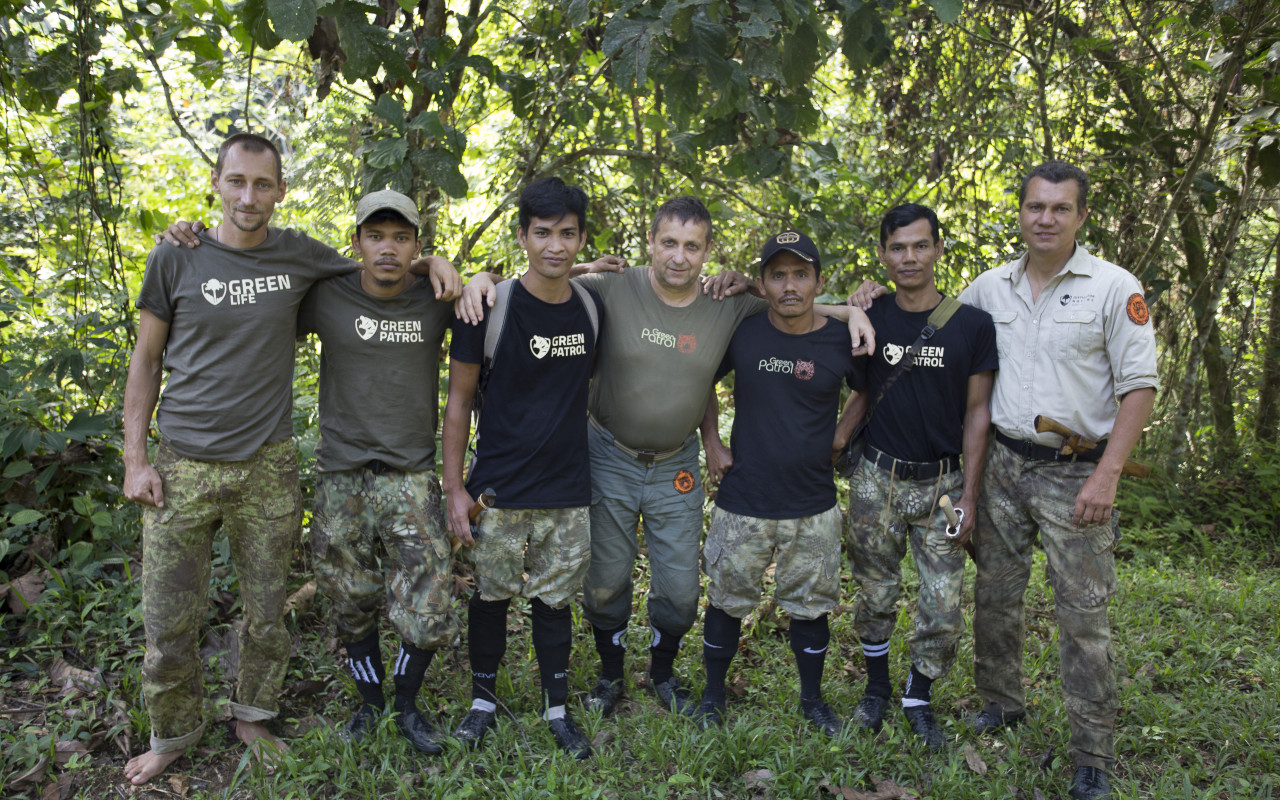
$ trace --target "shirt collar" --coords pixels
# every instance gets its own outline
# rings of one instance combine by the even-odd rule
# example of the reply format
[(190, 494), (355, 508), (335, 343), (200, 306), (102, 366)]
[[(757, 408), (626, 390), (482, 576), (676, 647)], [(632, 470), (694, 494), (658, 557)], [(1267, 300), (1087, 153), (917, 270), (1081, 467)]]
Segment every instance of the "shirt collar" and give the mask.
[[(1059, 274), (1069, 273), (1087, 277), (1094, 276), (1094, 267), (1092, 257), (1084, 245), (1077, 242), (1072, 255)], [(1013, 285), (1017, 285), (1022, 279), (1025, 273), (1028, 257), (1028, 253), (1024, 253), (1013, 262), (1007, 277)]]

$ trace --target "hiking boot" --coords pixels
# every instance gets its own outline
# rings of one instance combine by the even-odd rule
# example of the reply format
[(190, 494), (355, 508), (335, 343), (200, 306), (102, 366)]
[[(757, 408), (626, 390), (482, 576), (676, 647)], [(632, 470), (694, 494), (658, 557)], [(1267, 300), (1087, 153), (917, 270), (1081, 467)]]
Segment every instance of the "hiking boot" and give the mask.
[(811, 725), (828, 737), (835, 737), (843, 730), (844, 722), (825, 701), (818, 700), (814, 701), (801, 701), (801, 712)]
[(398, 713), (395, 717), (395, 722), (401, 734), (416, 749), (424, 753), (434, 755), (442, 753), (443, 748), (439, 741), (442, 737), (441, 733), (423, 714), (420, 710), (414, 708), (406, 712)]
[(679, 679), (674, 675), (660, 683), (651, 682), (651, 687), (662, 705), (667, 709), (678, 714), (689, 714), (693, 711), (692, 700), (688, 690), (680, 687)]
[(553, 735), (556, 743), (562, 750), (580, 760), (586, 759), (592, 755), (592, 747), (585, 736), (570, 717), (566, 716), (548, 721), (548, 726)]
[(612, 713), (615, 709), (624, 692), (624, 685), (621, 679), (612, 681), (602, 677), (597, 682), (591, 689), (587, 698), (584, 702), (584, 707), (589, 711), (597, 711), (606, 716)]
[(971, 726), (974, 733), (980, 735), (985, 733), (992, 732), (1005, 728), (1012, 729), (1022, 722), (1025, 717), (1025, 712), (1010, 713), (1006, 714), (1002, 712), (998, 706), (988, 705), (981, 710), (974, 718)]
[(1110, 800), (1110, 787), (1107, 773), (1101, 768), (1084, 766), (1077, 768), (1074, 773), (1070, 796), (1076, 800)]
[(475, 748), (480, 747), (487, 733), (495, 724), (495, 713), (471, 707), (454, 733), (455, 738)]
[(377, 717), (381, 714), (381, 710), (367, 704), (362, 704), (355, 714), (337, 733), (338, 737), (344, 742), (357, 743), (363, 740), (373, 729), (377, 723)]
[(931, 751), (941, 751), (945, 746), (945, 737), (940, 728), (929, 705), (903, 708), (904, 714), (914, 734), (919, 737)]
[(850, 720), (865, 730), (878, 733), (882, 726), (890, 700), (888, 697), (872, 694), (864, 694), (856, 706)]
[(713, 727), (719, 727), (723, 725), (726, 704), (704, 697), (699, 705), (690, 714), (700, 729), (705, 731)]

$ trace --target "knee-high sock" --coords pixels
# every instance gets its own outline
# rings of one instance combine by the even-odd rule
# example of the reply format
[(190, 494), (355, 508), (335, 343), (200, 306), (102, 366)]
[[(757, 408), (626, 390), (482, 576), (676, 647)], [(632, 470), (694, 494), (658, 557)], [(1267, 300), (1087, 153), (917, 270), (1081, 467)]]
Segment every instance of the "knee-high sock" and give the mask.
[(472, 679), (472, 698), (496, 703), (496, 674), (506, 650), (506, 623), (509, 600), (497, 601), (485, 601), (477, 592), (470, 598), (468, 613), (469, 656)]
[(348, 657), (348, 666), (364, 703), (378, 709), (384, 708), (385, 702), (383, 684), (385, 672), (380, 649), (378, 634), (376, 630), (358, 642), (343, 643)]
[(741, 630), (741, 620), (732, 617), (718, 607), (708, 605), (704, 620), (704, 648), (703, 652), (706, 678), (703, 700), (709, 700), (723, 705), (725, 701), (725, 681), (733, 658), (738, 647)]
[(824, 614), (813, 620), (791, 619), (790, 644), (795, 656), (800, 680), (802, 701), (816, 701), (822, 699), (821, 681), (830, 637), (829, 633), (828, 616)]
[(570, 607), (555, 609), (535, 597), (532, 601), (532, 640), (539, 667), (540, 677), (547, 709), (565, 706), (568, 696), (567, 672), (570, 654), (572, 633), (571, 627), (572, 621)]

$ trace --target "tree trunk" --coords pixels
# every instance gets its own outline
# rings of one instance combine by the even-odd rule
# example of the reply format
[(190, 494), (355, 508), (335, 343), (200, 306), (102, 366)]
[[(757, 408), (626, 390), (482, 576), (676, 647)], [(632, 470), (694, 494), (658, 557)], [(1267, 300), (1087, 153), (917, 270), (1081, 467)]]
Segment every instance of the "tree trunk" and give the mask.
[(1255, 429), (1257, 440), (1280, 446), (1280, 233), (1278, 233), (1273, 250), (1275, 262), (1275, 268), (1267, 295), (1269, 307), (1267, 331), (1263, 352), (1263, 371)]

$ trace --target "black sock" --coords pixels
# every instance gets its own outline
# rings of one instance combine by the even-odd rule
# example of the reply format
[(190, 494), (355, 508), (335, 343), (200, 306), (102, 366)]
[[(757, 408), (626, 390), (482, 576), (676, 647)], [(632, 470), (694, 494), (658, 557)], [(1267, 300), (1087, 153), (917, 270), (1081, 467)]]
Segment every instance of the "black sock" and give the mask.
[(376, 630), (361, 641), (343, 643), (348, 657), (348, 666), (364, 703), (377, 709), (385, 708), (385, 699), (382, 684), (385, 678), (385, 672), (380, 650), (378, 634)]
[(566, 705), (568, 697), (568, 687), (567, 672), (570, 654), (572, 634), (572, 621), (571, 610), (567, 605), (560, 609), (555, 609), (535, 597), (531, 602), (532, 610), (532, 641), (539, 667), (540, 678), (547, 709)]
[(664, 682), (673, 676), (674, 661), (678, 653), (681, 639), (683, 634), (676, 634), (659, 629), (652, 626), (653, 636), (653, 641), (649, 648), (650, 656), (650, 682), (655, 685)]
[(706, 676), (706, 684), (702, 699), (712, 701), (723, 706), (726, 700), (725, 685), (727, 675), (738, 646), (741, 633), (741, 620), (732, 617), (722, 610), (712, 605), (708, 605), (704, 619), (704, 630), (703, 653)]
[(478, 591), (471, 596), (468, 611), (469, 659), (472, 678), (472, 698), (497, 703), (496, 686), (496, 674), (506, 650), (507, 610), (511, 600), (493, 601), (482, 600)]
[(596, 646), (601, 662), (601, 677), (609, 681), (620, 681), (624, 678), (625, 658), (625, 645), (623, 641), (627, 626), (626, 624), (614, 629), (605, 629), (593, 626), (593, 634)]
[(861, 643), (866, 664), (867, 674), (866, 694), (887, 698), (892, 695), (892, 691), (889, 674), (889, 639), (878, 642), (862, 639)]
[(422, 685), (424, 676), (433, 658), (435, 651), (421, 649), (407, 642), (402, 641), (393, 672), (395, 689), (394, 710), (401, 713), (416, 709), (416, 700)]
[(918, 671), (913, 663), (905, 689), (902, 702), (904, 707), (909, 707), (929, 704), (931, 700), (931, 688), (933, 680)]
[(800, 696), (802, 701), (820, 701), (822, 697), (821, 684), (826, 654), (830, 638), (827, 614), (823, 614), (815, 620), (803, 620), (792, 617), (790, 632), (790, 644), (795, 656), (800, 680)]

